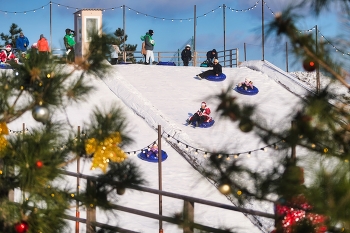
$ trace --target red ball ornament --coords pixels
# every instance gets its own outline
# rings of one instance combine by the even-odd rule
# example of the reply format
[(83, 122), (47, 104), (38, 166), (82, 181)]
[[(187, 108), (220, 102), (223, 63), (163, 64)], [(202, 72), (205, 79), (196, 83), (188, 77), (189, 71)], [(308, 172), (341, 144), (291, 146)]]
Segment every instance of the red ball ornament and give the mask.
[(307, 60), (304, 60), (303, 64), (303, 68), (307, 71), (310, 72), (315, 71), (316, 67), (316, 63), (313, 61), (309, 59), (305, 59)]
[(20, 221), (22, 222), (16, 224), (15, 227), (15, 229), (17, 233), (26, 233), (28, 231), (29, 227), (28, 223), (24, 221)]
[(41, 168), (43, 166), (43, 162), (39, 160), (39, 161), (36, 162), (36, 164), (37, 168)]

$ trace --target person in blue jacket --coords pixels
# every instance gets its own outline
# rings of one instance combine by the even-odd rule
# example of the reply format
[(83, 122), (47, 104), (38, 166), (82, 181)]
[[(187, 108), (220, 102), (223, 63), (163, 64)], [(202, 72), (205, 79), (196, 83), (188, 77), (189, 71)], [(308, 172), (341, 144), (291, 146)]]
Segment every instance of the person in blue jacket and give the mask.
[(16, 47), (19, 51), (20, 52), (26, 52), (27, 50), (28, 45), (29, 47), (29, 41), (27, 37), (25, 36), (24, 36), (23, 32), (20, 32), (20, 34), (16, 41)]
[(213, 60), (218, 59), (218, 55), (216, 49), (215, 49), (208, 51), (206, 55), (207, 57), (207, 63), (209, 67), (212, 67), (213, 65)]

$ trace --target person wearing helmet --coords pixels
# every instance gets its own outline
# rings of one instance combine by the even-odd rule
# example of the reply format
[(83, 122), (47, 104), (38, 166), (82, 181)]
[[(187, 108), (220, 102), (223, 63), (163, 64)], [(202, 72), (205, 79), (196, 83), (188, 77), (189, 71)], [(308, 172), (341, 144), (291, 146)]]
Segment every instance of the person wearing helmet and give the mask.
[(185, 50), (184, 48), (181, 54), (181, 58), (183, 62), (184, 66), (188, 66), (189, 64), (189, 60), (190, 62), (192, 58), (191, 47), (190, 45), (186, 45)]
[(4, 63), (12, 60), (16, 62), (16, 63), (18, 62), (18, 58), (16, 58), (16, 57), (12, 50), (12, 46), (9, 44), (5, 46), (5, 50), (3, 50), (0, 54), (0, 61)]
[(210, 122), (211, 118), (209, 115), (211, 112), (210, 108), (208, 107), (207, 106), (206, 102), (203, 101), (199, 110), (188, 119), (187, 120), (187, 125), (191, 125), (194, 123), (195, 123), (195, 127), (197, 127), (203, 123), (206, 122)]

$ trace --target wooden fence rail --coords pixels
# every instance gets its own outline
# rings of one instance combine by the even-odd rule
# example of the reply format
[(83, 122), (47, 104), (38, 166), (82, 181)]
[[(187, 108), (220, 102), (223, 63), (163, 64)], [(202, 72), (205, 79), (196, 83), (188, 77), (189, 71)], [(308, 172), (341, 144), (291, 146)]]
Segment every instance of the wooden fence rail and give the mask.
[[(159, 190), (135, 185), (129, 185), (127, 188), (143, 192), (155, 194), (183, 200), (184, 202), (184, 211), (182, 219), (176, 219), (172, 217), (163, 216), (140, 210), (113, 204), (112, 207), (116, 210), (122, 211), (130, 213), (171, 223), (183, 226), (183, 233), (193, 233), (193, 229), (199, 229), (211, 232), (226, 232), (228, 231), (217, 229), (212, 227), (194, 223), (194, 209), (195, 203), (228, 210), (237, 211), (242, 213), (274, 219), (275, 218), (274, 214), (267, 213), (253, 210), (206, 200), (184, 195)], [(91, 208), (87, 208), (87, 219), (78, 218), (71, 216), (66, 216), (66, 219), (81, 222), (86, 224), (86, 232), (89, 233), (95, 232), (97, 226), (106, 229), (117, 230), (121, 230), (122, 228), (101, 223), (96, 221), (96, 211), (95, 206)], [(96, 185), (97, 177), (66, 171), (62, 171), (62, 174), (79, 178), (86, 179), (91, 188), (92, 186)], [(116, 187), (120, 186), (120, 183), (116, 181), (110, 181), (110, 184)], [(125, 229), (121, 232), (134, 232)]]

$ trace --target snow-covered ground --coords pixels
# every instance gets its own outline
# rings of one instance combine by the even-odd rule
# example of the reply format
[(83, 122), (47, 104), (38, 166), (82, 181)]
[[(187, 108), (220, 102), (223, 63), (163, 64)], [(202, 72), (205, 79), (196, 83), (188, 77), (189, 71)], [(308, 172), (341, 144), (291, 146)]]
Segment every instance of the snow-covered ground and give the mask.
[[(227, 78), (221, 82), (213, 82), (205, 80), (198, 80), (195, 75), (208, 68), (175, 66), (147, 66), (139, 64), (121, 65), (114, 66), (112, 71), (103, 81), (99, 79), (92, 79), (92, 83), (96, 86), (97, 90), (85, 104), (69, 107), (66, 113), (61, 113), (61, 117), (67, 117), (74, 128), (81, 126), (89, 119), (89, 114), (95, 106), (108, 106), (114, 104), (123, 108), (128, 118), (130, 133), (135, 142), (123, 150), (132, 152), (129, 158), (138, 164), (148, 183), (147, 187), (158, 189), (158, 165), (140, 160), (136, 155), (145, 147), (157, 140), (157, 128), (160, 124), (163, 132), (172, 142), (179, 142), (179, 146), (185, 150), (189, 147), (187, 153), (198, 161), (199, 167), (206, 159), (205, 152), (214, 152), (225, 151), (230, 154), (230, 159), (234, 159), (233, 154), (240, 154), (241, 161), (255, 169), (262, 171), (268, 169), (274, 160), (269, 151), (265, 152), (259, 149), (267, 146), (252, 133), (244, 133), (237, 128), (238, 123), (225, 119), (221, 119), (215, 110), (218, 103), (214, 96), (227, 89), (230, 84), (236, 84), (249, 77), (259, 90), (259, 94), (252, 96), (242, 95), (231, 89), (232, 93), (240, 103), (248, 103), (256, 106), (258, 113), (268, 126), (281, 128), (290, 127), (291, 113), (299, 109), (299, 102), (306, 93), (313, 90), (305, 81), (296, 78), (294, 74), (287, 74), (267, 62), (255, 61), (244, 62), (239, 68), (222, 68)], [(216, 187), (207, 180), (187, 162), (187, 160), (168, 144), (165, 136), (162, 140), (162, 148), (169, 156), (167, 160), (162, 163), (162, 181), (163, 191), (172, 192), (230, 205), (235, 205), (218, 191)], [(273, 228), (273, 221), (269, 219), (248, 217), (238, 212), (219, 209), (202, 205), (195, 205), (195, 221), (202, 224), (213, 227), (222, 227), (235, 229), (239, 232), (267, 232)], [(138, 232), (155, 232), (158, 228), (158, 220), (151, 219), (119, 211), (116, 216), (112, 215), (106, 216), (102, 213), (98, 213), (98, 221)], [(158, 214), (158, 196), (127, 189), (125, 194), (119, 197), (119, 205)], [(210, 128), (193, 128), (184, 124), (188, 116), (198, 110), (203, 100), (213, 110), (211, 114), (216, 123)], [(177, 212), (181, 212), (183, 207), (183, 201), (169, 198), (163, 198), (163, 215), (170, 216)], [(22, 130), (22, 122), (29, 128), (37, 124), (28, 113), (20, 119), (10, 124), (9, 129), (16, 131)], [(250, 203), (244, 207), (273, 213), (273, 205)], [(171, 233), (183, 232), (181, 228), (173, 224), (163, 223), (164, 232)], [(90, 161), (82, 161), (81, 172), (85, 174), (95, 174), (90, 169)], [(76, 164), (71, 164), (70, 171), (76, 171)], [(256, 220), (263, 224), (261, 228), (256, 226)], [(85, 227), (81, 223), (81, 232), (85, 232)], [(70, 179), (70, 183), (74, 185), (75, 180)], [(75, 209), (71, 209), (73, 217)]]

